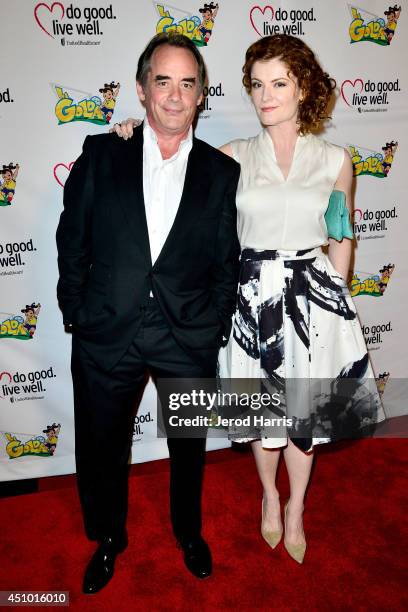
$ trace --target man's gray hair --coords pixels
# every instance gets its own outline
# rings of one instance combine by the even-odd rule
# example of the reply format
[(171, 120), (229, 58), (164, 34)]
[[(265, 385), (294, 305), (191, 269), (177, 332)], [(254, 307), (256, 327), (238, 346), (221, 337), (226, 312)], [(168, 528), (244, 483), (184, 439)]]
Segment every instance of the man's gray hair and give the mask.
[(202, 92), (207, 81), (207, 70), (202, 55), (193, 42), (187, 37), (181, 34), (171, 32), (169, 33), (159, 33), (151, 39), (139, 58), (136, 75), (136, 80), (144, 87), (146, 86), (148, 74), (151, 68), (151, 58), (155, 49), (162, 45), (166, 44), (175, 47), (186, 49), (191, 52), (196, 60), (198, 67), (199, 87)]

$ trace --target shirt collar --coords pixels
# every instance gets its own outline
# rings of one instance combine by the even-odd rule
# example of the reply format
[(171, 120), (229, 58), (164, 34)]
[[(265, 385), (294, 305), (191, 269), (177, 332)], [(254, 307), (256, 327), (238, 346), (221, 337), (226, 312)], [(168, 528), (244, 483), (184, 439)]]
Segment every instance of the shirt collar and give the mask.
[[(161, 157), (157, 136), (153, 129), (150, 125), (148, 121), (147, 114), (144, 119), (143, 126), (143, 131), (144, 143), (148, 142), (148, 146), (156, 148), (159, 153)], [(193, 141), (193, 131), (191, 125), (185, 139), (181, 141), (177, 152), (170, 158), (162, 161), (164, 163), (169, 162), (174, 160), (182, 153), (189, 153), (192, 147)]]

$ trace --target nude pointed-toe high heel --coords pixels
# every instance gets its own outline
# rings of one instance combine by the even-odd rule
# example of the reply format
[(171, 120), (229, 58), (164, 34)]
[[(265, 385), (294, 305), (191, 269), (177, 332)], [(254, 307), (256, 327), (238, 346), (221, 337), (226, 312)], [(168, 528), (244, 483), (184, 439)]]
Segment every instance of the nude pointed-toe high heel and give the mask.
[(264, 539), (273, 550), (279, 543), (282, 537), (283, 533), (283, 529), (278, 530), (274, 531), (265, 529), (264, 524), (264, 499), (262, 499), (262, 505), (261, 509), (262, 513), (261, 534)]
[[(284, 537), (284, 545), (288, 553), (294, 560), (300, 564), (302, 564), (304, 559), (306, 548), (306, 541), (303, 543), (295, 545), (288, 543)], [(285, 504), (284, 511), (284, 516), (285, 534), (286, 532), (286, 525), (288, 500)]]

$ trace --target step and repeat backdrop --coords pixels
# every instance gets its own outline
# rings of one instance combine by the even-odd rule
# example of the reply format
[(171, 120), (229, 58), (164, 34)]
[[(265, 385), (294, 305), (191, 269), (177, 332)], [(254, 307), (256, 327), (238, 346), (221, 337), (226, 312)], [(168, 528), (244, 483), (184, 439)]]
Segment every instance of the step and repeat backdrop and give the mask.
[[(354, 226), (356, 241), (351, 287), (387, 414), (396, 417), (404, 412), (407, 338), (408, 254), (407, 220), (408, 116), (408, 7), (405, 2), (391, 6), (384, 0), (358, 0), (358, 5), (342, 0), (313, 0), (254, 3), (247, 0), (225, 0), (205, 4), (197, 0), (171, 0), (171, 4), (149, 0), (83, 0), (48, 2), (2, 0), (2, 41), (0, 85), (0, 480), (12, 480), (75, 472), (72, 391), (70, 373), (70, 335), (65, 333), (56, 298), (57, 270), (55, 232), (61, 210), (64, 185), (86, 135), (106, 132), (111, 124), (130, 116), (143, 118), (143, 110), (136, 97), (135, 74), (137, 60), (146, 43), (156, 32), (176, 30), (192, 38), (203, 54), (209, 70), (209, 83), (195, 134), (216, 147), (234, 138), (255, 135), (260, 129), (250, 101), (241, 84), (241, 70), (246, 48), (259, 37), (280, 32), (302, 37), (317, 54), (324, 67), (337, 81), (336, 102), (323, 137), (350, 150), (356, 176)], [(153, 385), (148, 383), (134, 426), (133, 462), (140, 462), (168, 456), (166, 442), (156, 438), (156, 397)], [(209, 449), (229, 445), (225, 439), (209, 439)]]

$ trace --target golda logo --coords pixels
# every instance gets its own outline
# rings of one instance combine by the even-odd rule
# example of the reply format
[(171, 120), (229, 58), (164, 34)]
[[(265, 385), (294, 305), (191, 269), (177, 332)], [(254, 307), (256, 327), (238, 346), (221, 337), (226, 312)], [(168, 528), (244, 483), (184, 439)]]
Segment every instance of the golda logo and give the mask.
[(385, 388), (390, 376), (390, 372), (384, 372), (379, 374), (376, 378), (376, 382), (379, 394), (382, 395), (384, 394)]
[(46, 435), (23, 434), (3, 432), (6, 442), (6, 452), (10, 459), (14, 459), (25, 456), (37, 456), (46, 457), (53, 456), (56, 450), (59, 434), (61, 429), (61, 425), (54, 422), (46, 427), (41, 433)]
[(351, 281), (350, 289), (350, 293), (353, 298), (362, 295), (368, 295), (374, 297), (381, 297), (387, 288), (392, 274), (395, 268), (394, 264), (383, 265), (378, 274), (370, 275), (366, 276), (364, 279), (359, 277), (364, 273), (355, 273)]
[(5, 313), (0, 314), (0, 339), (12, 338), (17, 339), (28, 340), (33, 338), (36, 330), (38, 318), (38, 316), (42, 305), (33, 303), (21, 309), (21, 312), (24, 316)]
[(200, 47), (207, 46), (212, 35), (219, 6), (212, 2), (203, 4), (197, 9), (198, 14), (193, 14), (177, 8), (173, 6), (166, 5), (156, 2), (155, 5), (159, 18), (156, 27), (156, 33), (167, 32), (176, 32), (184, 35), (191, 39), (193, 43)]
[(349, 5), (352, 19), (349, 28), (350, 43), (355, 43), (367, 41), (372, 42), (379, 45), (386, 46), (390, 45), (393, 39), (397, 27), (397, 23), (401, 13), (401, 6), (395, 5), (390, 7), (384, 11), (384, 18), (364, 10), (360, 8)]
[(0, 170), (0, 206), (8, 206), (12, 203), (15, 193), (17, 177), (19, 172), (20, 167), (18, 163), (14, 164), (11, 162), (8, 164), (2, 164), (2, 170)]
[[(102, 98), (98, 96), (72, 89), (69, 90), (63, 86), (53, 85), (58, 101), (55, 107), (55, 116), (57, 117), (59, 125), (79, 121), (84, 121), (101, 125), (109, 124), (113, 115), (120, 88), (120, 84), (113, 81), (99, 88), (99, 93), (102, 94)], [(74, 92), (78, 94), (86, 95), (77, 102), (74, 101), (75, 96), (69, 92)]]
[(385, 178), (389, 175), (394, 159), (396, 151), (398, 147), (398, 142), (393, 140), (389, 142), (386, 142), (382, 149), (382, 153), (353, 145), (349, 145), (349, 149), (352, 159), (354, 174), (355, 177), (367, 175), (378, 178)]

